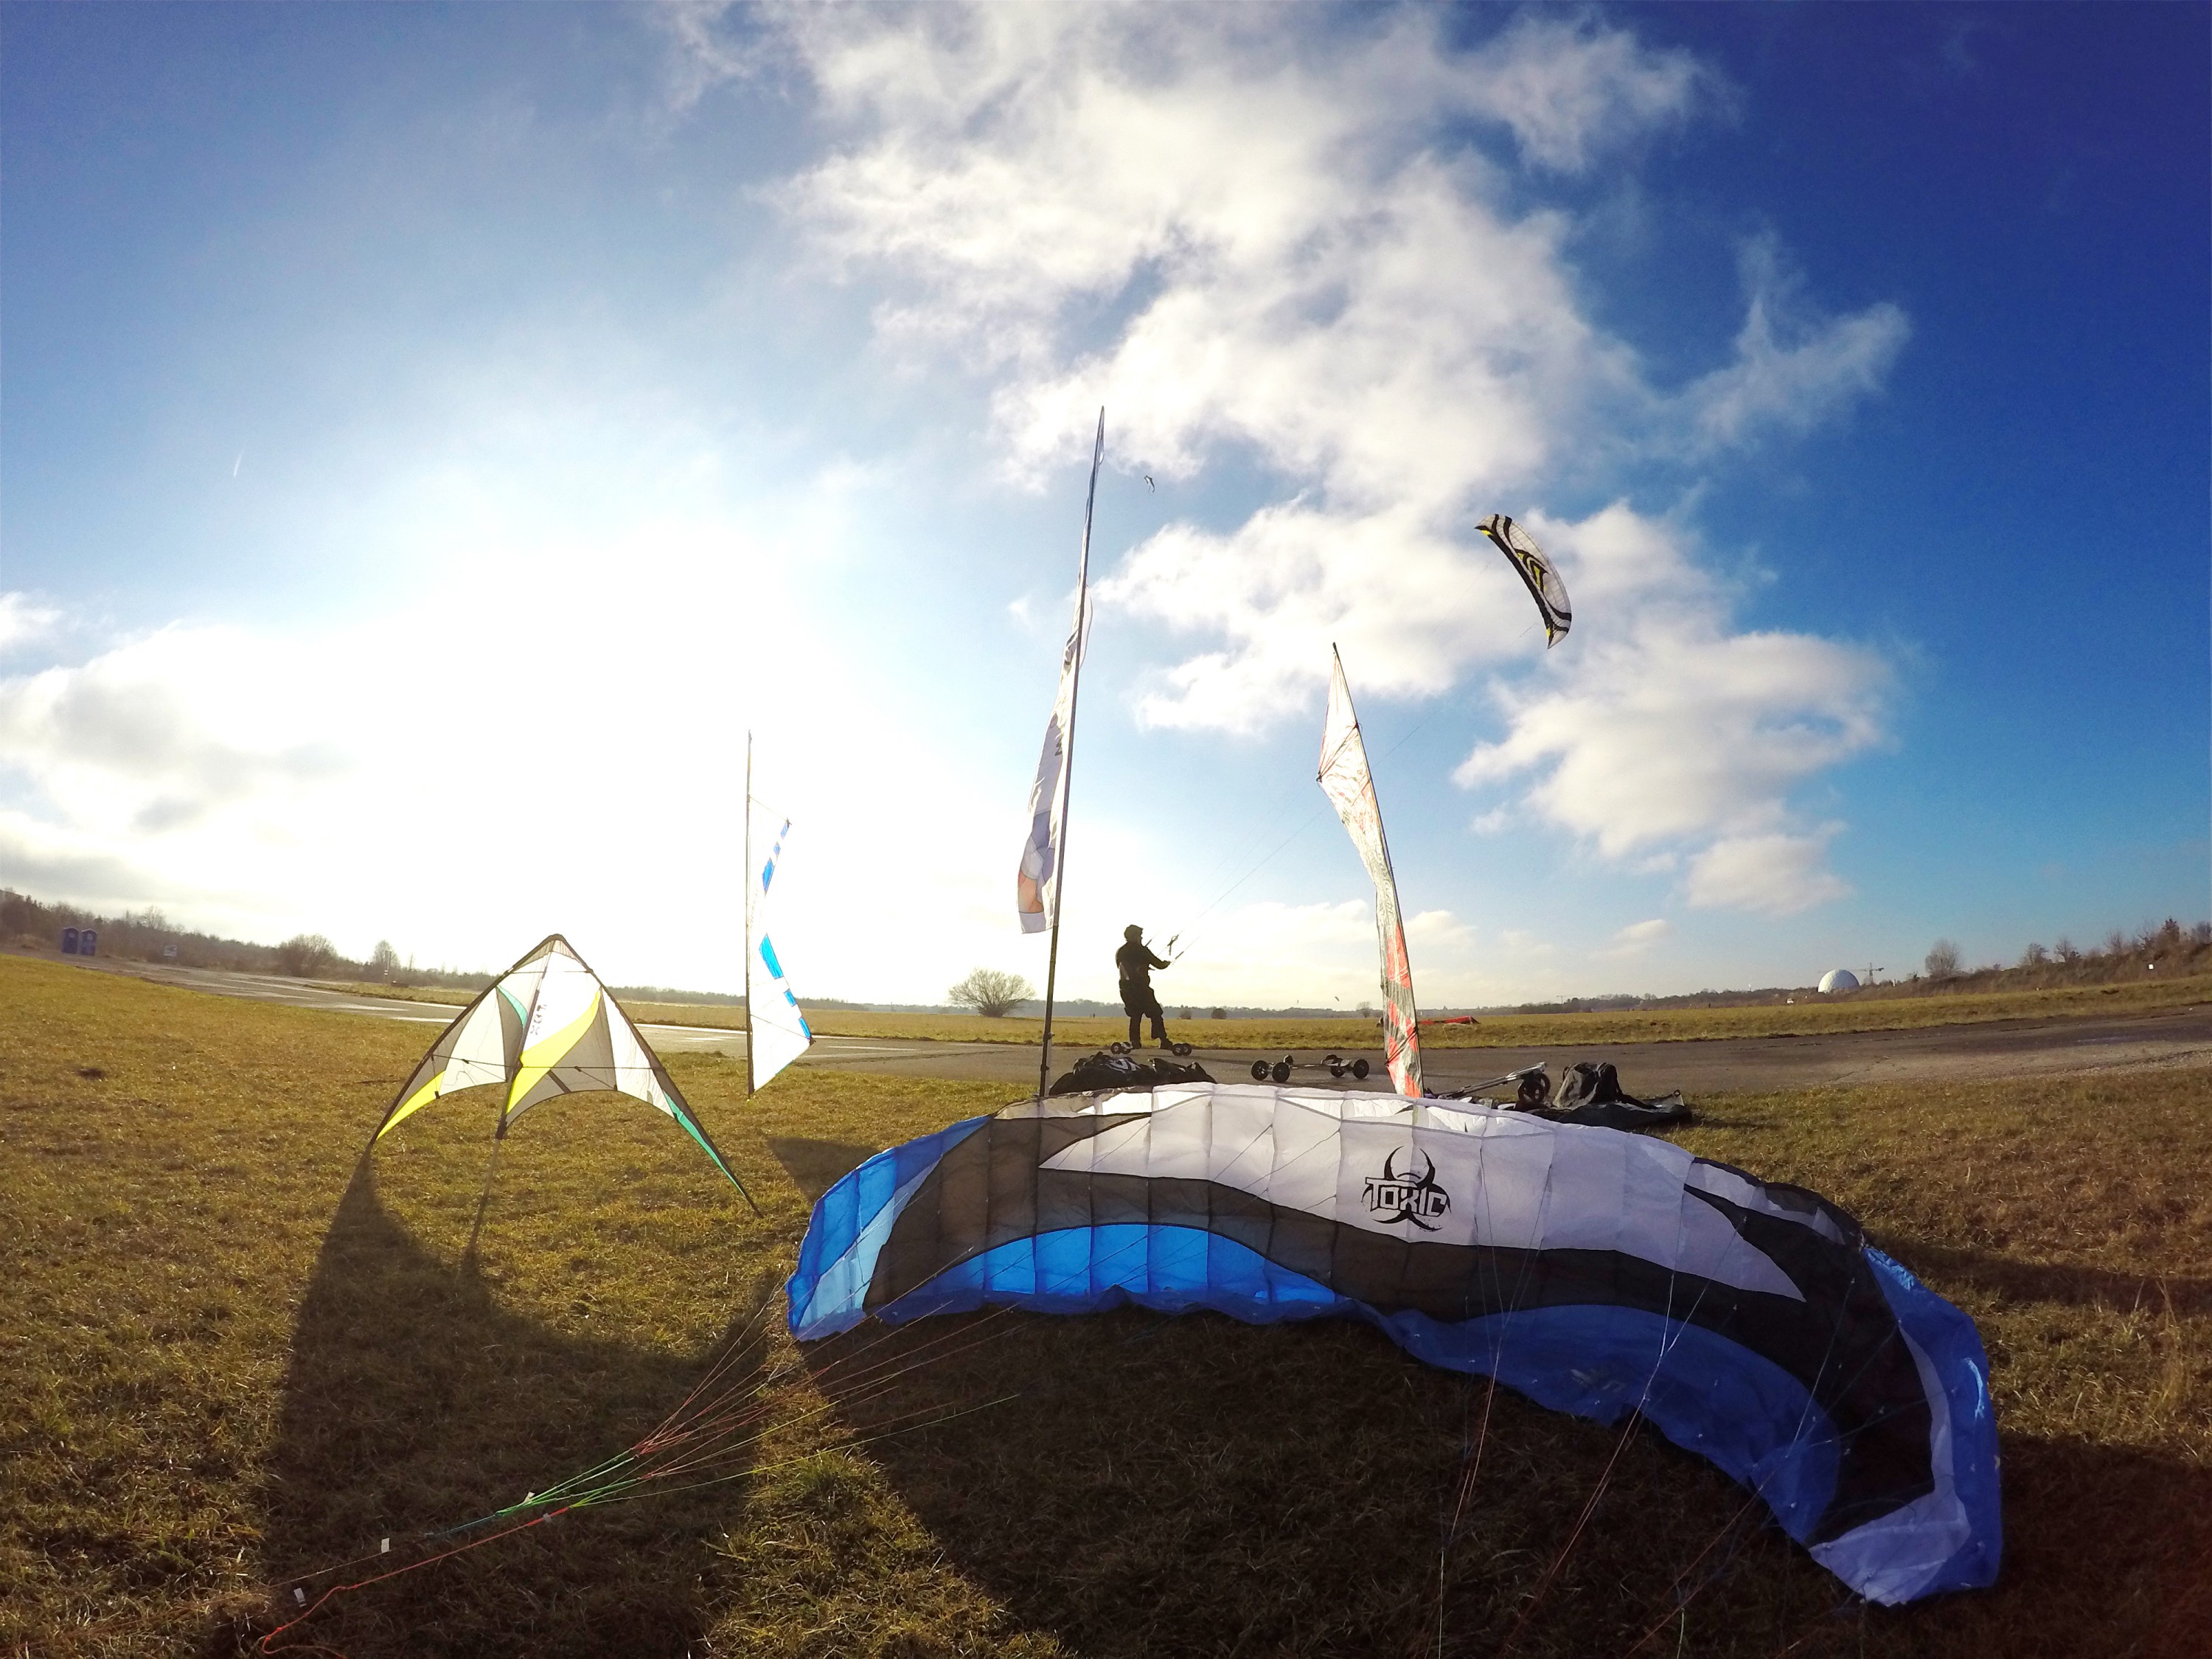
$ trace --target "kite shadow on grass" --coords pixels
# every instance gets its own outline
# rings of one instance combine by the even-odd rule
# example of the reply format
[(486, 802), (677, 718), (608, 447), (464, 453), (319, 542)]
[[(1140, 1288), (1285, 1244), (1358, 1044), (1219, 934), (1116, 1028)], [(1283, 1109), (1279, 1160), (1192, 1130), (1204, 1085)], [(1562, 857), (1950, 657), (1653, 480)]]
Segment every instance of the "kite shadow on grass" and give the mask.
[[(1664, 1654), (1841, 1656), (2191, 1652), (2212, 1623), (2212, 1474), (2137, 1450), (2078, 1441), (2007, 1442), (2008, 1565), (1996, 1589), (1893, 1610), (1862, 1604), (1776, 1528), (1746, 1491), (1645, 1426), (1600, 1425), (1542, 1410), (1506, 1390), (1419, 1364), (1366, 1326), (1335, 1321), (1254, 1328), (1206, 1313), (1172, 1317), (1127, 1310), (1073, 1319), (999, 1311), (918, 1321), (889, 1338), (874, 1324), (809, 1348), (809, 1364), (846, 1425), (863, 1435), (918, 1420), (947, 1420), (872, 1441), (866, 1449), (950, 1560), (1018, 1621), (1091, 1656), (1202, 1653), (1514, 1655), (1516, 1659)], [(868, 1343), (861, 1370), (900, 1351), (913, 1360), (894, 1390), (841, 1382), (842, 1358)], [(1478, 1479), (1460, 1506), (1459, 1480), (1478, 1437), (1484, 1449)]]
[(2021, 1261), (2000, 1253), (1973, 1250), (1910, 1238), (1881, 1237), (1876, 1242), (1887, 1253), (1948, 1283), (1964, 1283), (2014, 1303), (2051, 1303), (2122, 1312), (2140, 1311), (2157, 1315), (2169, 1309), (2181, 1318), (2212, 1314), (2212, 1279), (2186, 1276), (2161, 1277), (2078, 1266)]
[[(1481, 1473), (1438, 1571), (1465, 1452), (1486, 1403), (1483, 1382), (1418, 1364), (1370, 1328), (1343, 1321), (1254, 1328), (1206, 1313), (1172, 1317), (1127, 1310), (1075, 1319), (1002, 1312), (918, 1321), (890, 1339), (917, 1360), (894, 1395), (842, 1389), (840, 1358), (848, 1346), (882, 1335), (869, 1326), (809, 1350), (817, 1378), (854, 1430), (983, 1406), (929, 1430), (874, 1441), (868, 1450), (951, 1561), (1022, 1622), (1088, 1656), (1224, 1653), (1396, 1655), (1443, 1652), (1497, 1653), (1602, 1478), (1607, 1512), (1577, 1544), (1511, 1648), (1517, 1659), (1620, 1652), (1626, 1621), (1650, 1605), (1656, 1618), (1673, 1576), (1742, 1505), (1738, 1488), (1644, 1431), (1601, 1427), (1542, 1411), (1501, 1389), (1491, 1405)], [(1749, 1540), (1765, 1571), (1792, 1577), (1803, 1606), (1833, 1581), (1756, 1534)], [(1680, 1532), (1659, 1551), (1636, 1516), (1657, 1513)]]
[[(308, 1596), (499, 1529), (489, 1525), (426, 1546), (421, 1534), (477, 1519), (602, 1461), (635, 1441), (679, 1402), (703, 1371), (703, 1358), (689, 1360), (564, 1333), (498, 1307), (469, 1261), (459, 1271), (426, 1250), (381, 1206), (368, 1159), (356, 1169), (324, 1243), (295, 1331), (262, 1530), (271, 1583), (304, 1583)], [(705, 1541), (742, 1500), (744, 1482), (580, 1511), (336, 1598), (278, 1646), (307, 1641), (362, 1654), (684, 1655), (704, 1628), (698, 1590), (710, 1561)], [(210, 1655), (248, 1651), (270, 1625), (264, 1615), (224, 1623), (210, 1635)], [(367, 1554), (375, 1558), (343, 1572), (320, 1571)]]
[(810, 1205), (819, 1200), (823, 1192), (880, 1149), (874, 1146), (793, 1137), (766, 1136), (766, 1146)]

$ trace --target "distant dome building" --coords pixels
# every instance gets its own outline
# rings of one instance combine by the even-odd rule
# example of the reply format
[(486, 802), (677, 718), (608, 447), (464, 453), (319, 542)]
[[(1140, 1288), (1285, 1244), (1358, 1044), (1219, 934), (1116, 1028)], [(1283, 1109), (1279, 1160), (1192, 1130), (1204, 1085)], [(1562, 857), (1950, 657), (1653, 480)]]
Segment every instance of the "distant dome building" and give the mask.
[(1860, 989), (1860, 980), (1850, 969), (1840, 968), (1828, 971), (1820, 981), (1818, 989), (1823, 994)]

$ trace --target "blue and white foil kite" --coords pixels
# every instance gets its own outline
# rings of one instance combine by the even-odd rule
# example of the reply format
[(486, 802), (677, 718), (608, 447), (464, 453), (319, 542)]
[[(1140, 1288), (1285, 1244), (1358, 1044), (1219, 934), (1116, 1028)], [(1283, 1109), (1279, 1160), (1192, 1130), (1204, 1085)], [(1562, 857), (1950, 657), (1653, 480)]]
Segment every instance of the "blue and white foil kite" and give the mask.
[(1858, 1594), (1887, 1604), (1992, 1583), (2001, 1554), (1997, 1444), (1983, 1346), (1971, 1320), (1866, 1242), (1852, 1218), (1804, 1189), (1765, 1182), (1663, 1141), (1492, 1109), (1318, 1090), (1201, 1085), (1018, 1104), (877, 1154), (833, 1186), (817, 1202), (788, 1289), (790, 1329), (802, 1341), (834, 1335), (872, 1316), (890, 1322), (997, 1304), (1073, 1315), (1131, 1303), (1166, 1312), (1206, 1308), (1251, 1323), (1340, 1316), (1369, 1320), (1419, 1358), (1450, 1370), (1490, 1375), (1545, 1406), (1611, 1424), (1633, 1411), (1759, 1494), (1785, 1531)]

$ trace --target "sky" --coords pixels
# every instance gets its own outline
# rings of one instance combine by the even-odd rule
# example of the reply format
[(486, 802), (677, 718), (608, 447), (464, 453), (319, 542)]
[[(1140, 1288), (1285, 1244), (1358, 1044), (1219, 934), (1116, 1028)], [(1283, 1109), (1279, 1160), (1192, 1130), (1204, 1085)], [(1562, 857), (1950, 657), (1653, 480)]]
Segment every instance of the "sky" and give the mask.
[[(1012, 894), (1031, 775), (1070, 619), (1091, 432), (1106, 410), (1092, 550), (1094, 620), (1076, 741), (1060, 988), (1108, 997), (1122, 926), (1179, 939), (1168, 1003), (1354, 1006), (1376, 996), (1372, 889), (1313, 780), (1333, 643), (1362, 714), (1425, 1006), (1810, 981), (1838, 964), (1905, 974), (1943, 937), (1974, 963), (2212, 909), (2212, 423), (2205, 6), (1018, 7), (198, 5), (0, 8), (0, 885), (272, 942), (302, 930), (434, 965), (492, 969), (557, 929), (615, 981), (737, 988), (748, 732), (756, 796), (793, 824), (778, 878), (778, 951), (800, 995), (928, 1002), (975, 965), (1044, 977), (1045, 941), (1018, 932)], [(1477, 522), (1509, 513), (1553, 556), (1574, 599), (1575, 629), (1556, 648)]]

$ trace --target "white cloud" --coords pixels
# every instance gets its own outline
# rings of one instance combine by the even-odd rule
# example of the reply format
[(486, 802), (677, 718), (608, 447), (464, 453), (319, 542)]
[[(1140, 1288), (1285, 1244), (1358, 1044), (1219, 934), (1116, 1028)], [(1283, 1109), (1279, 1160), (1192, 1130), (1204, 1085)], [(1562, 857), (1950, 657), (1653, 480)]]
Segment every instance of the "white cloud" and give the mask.
[(1449, 910), (1440, 909), (1418, 913), (1407, 919), (1405, 925), (1410, 948), (1419, 948), (1425, 953), (1463, 953), (1473, 947), (1475, 937), (1474, 929)]
[(1650, 52), (1625, 32), (1601, 29), (1592, 24), (1525, 15), (1470, 69), (1468, 77), (1480, 89), (1474, 108), (1509, 126), (1528, 161), (1559, 172), (1581, 172), (1603, 150), (1651, 130), (1680, 121), (1702, 106), (1725, 102), (1725, 93), (1713, 73), (1685, 52)]
[[(881, 336), (926, 362), (948, 353), (990, 380), (1010, 471), (1027, 479), (1073, 456), (1103, 402), (1117, 463), (1158, 477), (1188, 477), (1219, 459), (1254, 461), (1283, 482), (1276, 498), (1229, 529), (1174, 523), (1130, 553), (1100, 595), (1189, 643), (1140, 699), (1140, 716), (1157, 725), (1250, 732), (1311, 708), (1336, 641), (1362, 688), (1385, 696), (1433, 696), (1473, 670), (1540, 651), (1540, 634), (1500, 560), (1471, 532), (1473, 515), (1501, 506), (1519, 514), (1549, 480), (1631, 454), (1686, 456), (1805, 428), (1875, 389), (1905, 331), (1894, 307), (1824, 319), (1764, 242), (1747, 253), (1747, 316), (1729, 361), (1684, 390), (1653, 385), (1633, 349), (1593, 321), (1567, 252), (1575, 222), (1561, 210), (1526, 205), (1550, 173), (1577, 172), (1726, 100), (1713, 77), (1687, 54), (1650, 49), (1627, 29), (1534, 12), (1469, 50), (1448, 44), (1436, 14), (995, 5), (887, 10), (808, 8), (780, 14), (788, 48), (820, 92), (834, 150), (782, 193), (832, 269), (881, 284)], [(1680, 570), (1627, 562), (1589, 597), (1680, 586)]]
[(1820, 317), (1802, 297), (1802, 280), (1787, 267), (1771, 238), (1747, 243), (1741, 256), (1748, 303), (1746, 321), (1736, 340), (1735, 361), (1692, 383), (1682, 399), (1704, 448), (1735, 446), (1765, 425), (1804, 431), (1879, 388), (1911, 331), (1907, 318), (1893, 304), (1878, 303), (1858, 313), (1839, 318)]
[(0, 653), (7, 653), (43, 639), (59, 619), (58, 611), (35, 604), (21, 592), (0, 592)]
[(1723, 837), (1691, 860), (1685, 896), (1693, 906), (1745, 909), (1779, 915), (1794, 914), (1847, 895), (1850, 887), (1823, 866), (1826, 843), (1841, 826), (1827, 823), (1805, 834), (1778, 833)]
[(1495, 688), (1509, 729), (1499, 741), (1477, 746), (1455, 775), (1468, 787), (1532, 776), (1522, 801), (1536, 815), (1585, 839), (1606, 857), (1644, 865), (1686, 853), (1692, 902), (1784, 914), (1840, 896), (1843, 885), (1820, 866), (1829, 830), (1813, 835), (1796, 824), (1790, 793), (1808, 778), (1880, 743), (1889, 673), (1881, 658), (1863, 648), (1799, 633), (1731, 633), (1726, 593), (1686, 560), (1667, 529), (1617, 504), (1579, 523), (1535, 520), (1539, 538), (1559, 555), (1572, 590), (1636, 594), (1611, 631), (1587, 640), (1579, 661), (1527, 684)]
[(1671, 932), (1671, 924), (1663, 918), (1655, 918), (1625, 926), (1614, 933), (1607, 947), (1594, 953), (1601, 960), (1621, 960), (1644, 954)]
[[(265, 940), (317, 930), (357, 955), (384, 936), (426, 963), (492, 966), (557, 928), (616, 979), (735, 988), (746, 729), (760, 730), (759, 793), (797, 820), (781, 877), (784, 954), (802, 993), (930, 1000), (968, 967), (1006, 952), (1023, 777), (996, 775), (945, 730), (925, 689), (886, 697), (869, 644), (816, 612), (797, 574), (838, 540), (842, 486), (734, 503), (665, 430), (613, 447), (592, 420), (574, 433), (548, 410), (516, 447), (387, 484), (389, 499), (358, 509), (418, 573), (371, 615), (274, 628), (179, 625), (109, 642), (86, 657), (0, 679), (0, 878), (45, 896), (115, 909), (159, 902), (182, 923)], [(574, 446), (624, 477), (619, 500), (585, 523), (526, 454), (568, 468)]]

